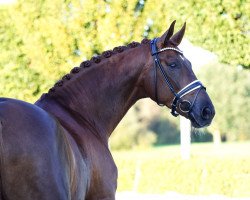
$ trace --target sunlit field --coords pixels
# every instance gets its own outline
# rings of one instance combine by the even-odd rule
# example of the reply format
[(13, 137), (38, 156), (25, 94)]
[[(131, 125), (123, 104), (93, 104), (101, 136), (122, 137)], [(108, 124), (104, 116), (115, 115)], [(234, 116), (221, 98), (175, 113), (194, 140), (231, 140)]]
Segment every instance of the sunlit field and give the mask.
[(180, 156), (180, 146), (175, 146), (157, 147), (143, 151), (125, 151), (113, 152), (114, 159), (118, 167), (119, 174), (118, 185), (118, 192), (129, 191), (152, 194), (165, 194), (171, 191), (181, 194), (198, 195), (224, 195), (230, 197), (250, 197), (250, 143), (238, 143), (222, 144), (219, 146), (215, 146), (211, 143), (205, 144), (192, 144), (191, 148), (192, 154), (190, 160), (182, 160)]

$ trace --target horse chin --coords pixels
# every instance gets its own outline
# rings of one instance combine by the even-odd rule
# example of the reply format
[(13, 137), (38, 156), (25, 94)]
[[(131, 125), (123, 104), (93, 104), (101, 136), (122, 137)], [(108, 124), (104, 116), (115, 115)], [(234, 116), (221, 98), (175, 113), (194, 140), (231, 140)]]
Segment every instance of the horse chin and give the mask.
[(197, 128), (202, 128), (206, 126), (207, 125), (201, 125), (199, 124), (195, 121), (191, 121), (191, 123), (192, 127)]

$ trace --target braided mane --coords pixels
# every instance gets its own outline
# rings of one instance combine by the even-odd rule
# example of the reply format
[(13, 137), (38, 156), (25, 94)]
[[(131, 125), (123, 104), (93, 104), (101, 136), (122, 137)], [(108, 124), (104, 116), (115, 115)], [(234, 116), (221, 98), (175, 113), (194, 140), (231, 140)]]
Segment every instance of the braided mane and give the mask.
[(91, 67), (92, 64), (97, 63), (97, 64), (101, 62), (102, 59), (108, 58), (118, 53), (121, 53), (128, 49), (137, 47), (141, 45), (142, 44), (149, 44), (150, 42), (150, 40), (145, 38), (140, 42), (142, 43), (137, 42), (133, 42), (129, 44), (126, 46), (120, 46), (116, 47), (112, 50), (109, 50), (105, 51), (100, 55), (94, 56), (89, 60), (87, 60), (81, 63), (79, 67), (75, 67), (72, 69), (71, 69), (70, 73), (67, 74), (63, 76), (60, 80), (56, 82), (52, 88), (50, 88), (48, 93), (54, 93), (56, 90), (56, 88), (61, 87), (63, 86), (65, 81), (69, 81), (72, 77), (75, 74), (79, 72), (85, 68), (87, 68)]

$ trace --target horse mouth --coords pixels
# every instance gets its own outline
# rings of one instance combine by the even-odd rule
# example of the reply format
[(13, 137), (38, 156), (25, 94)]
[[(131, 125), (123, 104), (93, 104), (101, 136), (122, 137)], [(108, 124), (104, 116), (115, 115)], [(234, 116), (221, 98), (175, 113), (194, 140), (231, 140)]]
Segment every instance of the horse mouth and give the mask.
[(191, 122), (191, 125), (195, 128), (202, 128), (210, 125), (211, 123), (211, 121), (209, 122), (206, 121), (202, 123), (197, 120), (193, 113), (194, 112), (190, 112), (189, 114), (189, 118)]

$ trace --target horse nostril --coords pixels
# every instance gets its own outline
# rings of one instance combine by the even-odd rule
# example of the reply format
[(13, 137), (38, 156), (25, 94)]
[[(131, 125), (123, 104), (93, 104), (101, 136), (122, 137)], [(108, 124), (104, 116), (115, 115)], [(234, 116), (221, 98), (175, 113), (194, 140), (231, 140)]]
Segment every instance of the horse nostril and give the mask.
[(206, 120), (210, 119), (212, 115), (212, 112), (210, 108), (209, 107), (205, 107), (202, 109), (201, 116), (202, 118)]

